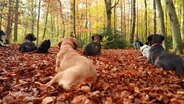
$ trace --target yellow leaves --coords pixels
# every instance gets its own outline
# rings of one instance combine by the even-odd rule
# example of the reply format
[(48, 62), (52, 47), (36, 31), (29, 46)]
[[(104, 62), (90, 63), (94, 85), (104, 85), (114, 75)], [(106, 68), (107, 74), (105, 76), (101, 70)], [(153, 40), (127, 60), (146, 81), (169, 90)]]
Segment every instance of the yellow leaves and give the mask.
[(56, 98), (57, 97), (47, 97), (43, 99), (41, 103), (42, 104), (48, 104), (53, 103)]
[(179, 90), (178, 89), (177, 94), (182, 95), (184, 95), (184, 90)]
[(91, 88), (88, 86), (83, 86), (79, 89), (82, 91), (87, 93), (91, 91)]

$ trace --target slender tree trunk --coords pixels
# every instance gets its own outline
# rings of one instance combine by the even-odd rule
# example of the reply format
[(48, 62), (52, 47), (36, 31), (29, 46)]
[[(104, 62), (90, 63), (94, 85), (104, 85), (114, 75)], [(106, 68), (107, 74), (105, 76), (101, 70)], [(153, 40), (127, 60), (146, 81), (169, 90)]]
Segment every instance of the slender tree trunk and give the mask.
[(181, 23), (181, 34), (183, 45), (184, 43), (184, 0), (182, 0), (182, 10)]
[(138, 4), (137, 2), (136, 11), (136, 19), (137, 17), (136, 24), (137, 24), (136, 29), (136, 35), (140, 36), (139, 35), (139, 17), (138, 13), (139, 15)]
[(13, 3), (12, 5), (12, 0), (9, 0), (9, 4), (8, 7), (9, 5), (8, 12), (7, 24), (6, 29), (6, 35), (7, 33), (6, 39), (5, 39), (7, 44), (8, 44), (10, 43), (10, 39), (12, 30), (12, 7)]
[(15, 18), (14, 31), (14, 42), (18, 41), (17, 40), (18, 28), (18, 13), (19, 15), (18, 11), (19, 5), (19, 0), (16, 0), (15, 13)]
[[(96, 32), (100, 31), (99, 30), (99, 22), (98, 17), (99, 19), (99, 14), (97, 13), (96, 15), (97, 19), (96, 21), (95, 21), (97, 25), (96, 26)], [(96, 10), (98, 13), (99, 10), (99, 1), (97, 0), (96, 3), (97, 7)]]
[[(162, 7), (161, 2), (160, 0), (156, 0), (157, 9), (159, 18), (160, 28), (160, 33), (166, 38), (165, 26), (164, 21), (164, 15)], [(167, 51), (166, 45), (166, 41), (165, 39), (163, 46), (164, 44), (164, 46)]]
[(51, 14), (51, 37), (55, 36), (54, 35), (54, 16), (55, 15)]
[(45, 20), (44, 29), (42, 39), (46, 38), (45, 37), (47, 24), (48, 20), (49, 8), (50, 6), (48, 2), (47, 7), (47, 8)]
[(122, 0), (120, 2), (121, 14), (121, 21), (120, 26), (121, 24), (120, 28), (121, 26), (121, 34), (120, 34), (122, 37), (123, 33), (123, 7)]
[[(145, 37), (148, 37), (148, 30), (147, 26), (148, 28), (147, 21), (147, 0), (144, 0), (145, 8), (145, 13), (144, 17), (145, 23), (144, 21), (145, 25)], [(146, 40), (145, 38), (144, 40)]]
[(1, 2), (0, 13), (1, 11), (0, 16), (0, 31), (2, 28), (2, 22), (3, 16), (2, 15), (5, 5), (4, 6)]
[(127, 29), (128, 31), (127, 27), (128, 27), (126, 24), (128, 23), (126, 19), (130, 19), (128, 18), (126, 18), (126, 6), (127, 8), (126, 4), (125, 6), (126, 0), (122, 0), (124, 1), (124, 9), (123, 7), (124, 11), (124, 14), (123, 12), (124, 16), (124, 21), (123, 19), (125, 26), (124, 24), (124, 34), (126, 39), (127, 37)]
[[(85, 30), (85, 35), (88, 35), (88, 21), (89, 23), (88, 18), (88, 0), (86, 0), (85, 3), (85, 18), (86, 16), (85, 21), (85, 26), (86, 32)], [(98, 28), (97, 27), (97, 29), (98, 29)]]
[(115, 3), (112, 7), (111, 0), (104, 0), (105, 4), (106, 13), (107, 19), (107, 27), (106, 31), (107, 35), (112, 35), (112, 31), (111, 18), (112, 10), (119, 2), (119, 0), (116, 2)]
[[(56, 23), (57, 32), (57, 36), (56, 34), (57, 38), (60, 34), (60, 26), (59, 21), (59, 17), (57, 15), (57, 22), (56, 20), (57, 25)], [(62, 33), (62, 35), (63, 35), (63, 34)]]
[(154, 20), (154, 34), (158, 33), (157, 32), (157, 28), (156, 15), (156, 4), (155, 0), (153, 0), (153, 4), (154, 14), (153, 22)]
[(113, 32), (115, 33), (113, 33), (115, 36), (116, 32), (116, 7), (114, 7), (114, 27)]
[[(168, 33), (168, 15), (169, 14), (165, 13), (165, 31), (167, 35)], [(165, 6), (164, 10), (167, 11)]]
[(75, 9), (76, 5), (76, 1), (75, 0), (71, 0), (70, 4), (71, 2), (71, 29), (72, 27), (71, 31), (72, 29), (71, 34), (72, 32), (75, 36), (76, 38), (76, 10)]
[(35, 0), (31, 0), (31, 17), (32, 15), (31, 24), (31, 32), (34, 33), (35, 19), (36, 18), (35, 9), (33, 8), (35, 8), (34, 4), (35, 6), (34, 1)]
[(37, 38), (36, 43), (38, 46), (39, 38), (39, 29), (40, 17), (40, 12), (41, 4), (41, 0), (39, 0), (38, 8), (38, 12), (37, 23)]
[(175, 7), (172, 0), (165, 0), (166, 5), (169, 15), (171, 24), (172, 32), (173, 36), (172, 34), (173, 40), (173, 45), (174, 51), (177, 55), (178, 54), (182, 53), (182, 46), (181, 33), (179, 23), (177, 17), (176, 10), (175, 12)]
[(111, 21), (111, 13), (112, 15), (111, 6), (111, 0), (105, 0), (106, 13), (107, 17), (107, 27), (106, 31), (108, 34), (106, 35), (112, 35)]
[(131, 28), (130, 39), (130, 43), (133, 44), (134, 37), (135, 31), (136, 15), (136, 0), (132, 0), (132, 21)]
[(76, 10), (75, 12), (76, 8), (75, 9), (76, 5), (76, 2), (77, 1), (73, 0), (73, 24), (74, 22), (73, 27), (73, 32), (76, 38)]
[(62, 32), (62, 36), (65, 37), (65, 21), (63, 16), (62, 5), (61, 0), (58, 0), (60, 7), (60, 14), (62, 21), (63, 31)]

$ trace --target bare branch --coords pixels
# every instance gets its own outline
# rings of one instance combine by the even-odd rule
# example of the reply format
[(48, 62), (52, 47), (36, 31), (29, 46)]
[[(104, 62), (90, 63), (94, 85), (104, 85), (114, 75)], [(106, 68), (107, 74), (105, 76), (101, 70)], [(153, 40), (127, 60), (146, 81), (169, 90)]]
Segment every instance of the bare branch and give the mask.
[(116, 6), (119, 2), (121, 0), (119, 0), (116, 2), (115, 3), (112, 7), (111, 5), (111, 9), (113, 9), (115, 6), (116, 8)]

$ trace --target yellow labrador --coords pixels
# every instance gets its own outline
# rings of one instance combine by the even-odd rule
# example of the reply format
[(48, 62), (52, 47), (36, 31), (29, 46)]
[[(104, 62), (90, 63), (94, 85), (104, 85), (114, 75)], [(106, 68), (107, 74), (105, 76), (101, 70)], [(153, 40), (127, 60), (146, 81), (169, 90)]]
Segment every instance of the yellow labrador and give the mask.
[(46, 84), (50, 86), (51, 85), (54, 83), (58, 83), (60, 85), (65, 89), (69, 89), (74, 85), (76, 84), (85, 82), (86, 83), (91, 83), (96, 80), (97, 76), (97, 73), (95, 67), (92, 62), (92, 61), (76, 52), (77, 44), (77, 42), (75, 38), (71, 37), (67, 38), (63, 38), (59, 43), (58, 46), (60, 47), (60, 51), (58, 53), (56, 57), (56, 67), (55, 71), (58, 73)]

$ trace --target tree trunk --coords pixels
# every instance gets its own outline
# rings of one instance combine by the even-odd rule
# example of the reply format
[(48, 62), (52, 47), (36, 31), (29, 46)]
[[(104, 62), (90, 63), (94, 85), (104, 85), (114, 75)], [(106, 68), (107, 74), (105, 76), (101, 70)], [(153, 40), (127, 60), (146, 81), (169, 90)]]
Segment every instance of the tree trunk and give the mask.
[(131, 24), (132, 22), (131, 26), (130, 39), (130, 43), (133, 44), (134, 37), (135, 31), (136, 15), (136, 6), (135, 8), (136, 4), (136, 0), (132, 0), (132, 20)]
[(61, 0), (58, 0), (60, 7), (60, 15), (62, 20), (62, 24), (63, 28), (62, 37), (65, 37), (65, 23), (63, 15), (62, 6)]
[[(143, 36), (148, 37), (148, 31), (147, 18), (147, 0), (144, 0), (145, 8), (145, 13), (144, 17), (145, 23), (144, 21), (145, 25), (145, 35)], [(146, 40), (145, 38), (144, 40)]]
[[(164, 15), (162, 7), (161, 2), (160, 0), (156, 0), (157, 9), (159, 18), (160, 28), (160, 33), (166, 38), (165, 26), (164, 21)], [(167, 51), (166, 44), (166, 40), (165, 40), (163, 45)]]
[(71, 6), (71, 31), (72, 29), (71, 34), (72, 32), (75, 36), (76, 38), (76, 10), (75, 12), (76, 1), (74, 0), (70, 0)]
[(1, 3), (0, 10), (1, 14), (0, 12), (0, 31), (2, 28), (2, 23), (3, 15), (2, 17), (3, 10), (6, 5), (7, 4), (3, 4), (3, 0), (2, 2), (0, 2)]
[(42, 39), (46, 38), (45, 37), (46, 29), (48, 20), (49, 8), (50, 6), (48, 2), (47, 7), (47, 8), (45, 20), (44, 29)]
[(116, 32), (116, 27), (117, 29), (116, 24), (116, 7), (114, 7), (114, 26), (113, 33), (115, 36)]
[(9, 0), (9, 4), (8, 13), (7, 24), (6, 29), (6, 33), (7, 35), (5, 40), (8, 45), (10, 43), (10, 39), (12, 30), (12, 0)]
[[(85, 30), (86, 28), (85, 34), (88, 35), (88, 0), (85, 0), (85, 18), (86, 16), (85, 21)], [(98, 28), (97, 27), (97, 29), (98, 29)]]
[(111, 13), (112, 15), (111, 6), (111, 0), (105, 0), (106, 16), (107, 16), (107, 24), (106, 33), (109, 33), (106, 35), (112, 35), (111, 21)]
[(16, 0), (15, 13), (15, 18), (14, 31), (14, 42), (18, 41), (17, 40), (18, 28), (18, 17), (19, 13), (18, 12), (19, 4), (19, 0)]
[(39, 0), (38, 8), (38, 12), (37, 23), (37, 38), (36, 43), (38, 46), (39, 38), (39, 28), (40, 16), (40, 12), (41, 4), (41, 0)]
[(116, 2), (115, 2), (114, 6), (112, 6), (111, 1), (112, 0), (104, 0), (105, 4), (106, 13), (107, 19), (107, 26), (106, 31), (107, 35), (112, 35), (112, 31), (111, 20), (112, 9), (119, 3), (119, 0)]
[(153, 20), (154, 22), (154, 34), (158, 33), (157, 32), (157, 28), (156, 15), (156, 4), (155, 0), (153, 0), (153, 4), (154, 16)]
[(182, 10), (181, 23), (181, 34), (183, 45), (184, 43), (184, 0), (182, 0)]
[(128, 18), (126, 18), (126, 6), (127, 8), (126, 4), (125, 6), (126, 0), (123, 0), (124, 2), (123, 1), (124, 5), (124, 9), (123, 7), (124, 11), (124, 14), (123, 12), (124, 16), (124, 19), (123, 19), (125, 26), (124, 24), (124, 35), (126, 39), (127, 37), (127, 29), (128, 31), (127, 27), (128, 27), (126, 24), (128, 23), (126, 19), (130, 19)]
[(55, 15), (51, 14), (51, 37), (54, 37), (54, 16)]
[(34, 4), (35, 6), (34, 1), (35, 0), (31, 0), (31, 17), (32, 15), (31, 24), (31, 32), (34, 33), (35, 19), (36, 17), (35, 8)]
[(121, 10), (120, 8), (121, 12), (121, 21), (120, 25), (121, 33), (120, 35), (123, 35), (123, 7), (122, 0), (120, 2), (120, 6)]
[(165, 0), (166, 5), (168, 12), (171, 24), (172, 31), (173, 43), (174, 52), (177, 54), (181, 54), (182, 52), (182, 48), (181, 33), (179, 23), (177, 17), (176, 10), (175, 12), (175, 7), (172, 0)]
[(137, 2), (136, 11), (136, 20), (137, 18), (136, 22), (137, 26), (136, 24), (136, 35), (140, 36), (139, 35), (139, 14), (138, 16), (139, 12), (138, 4)]

